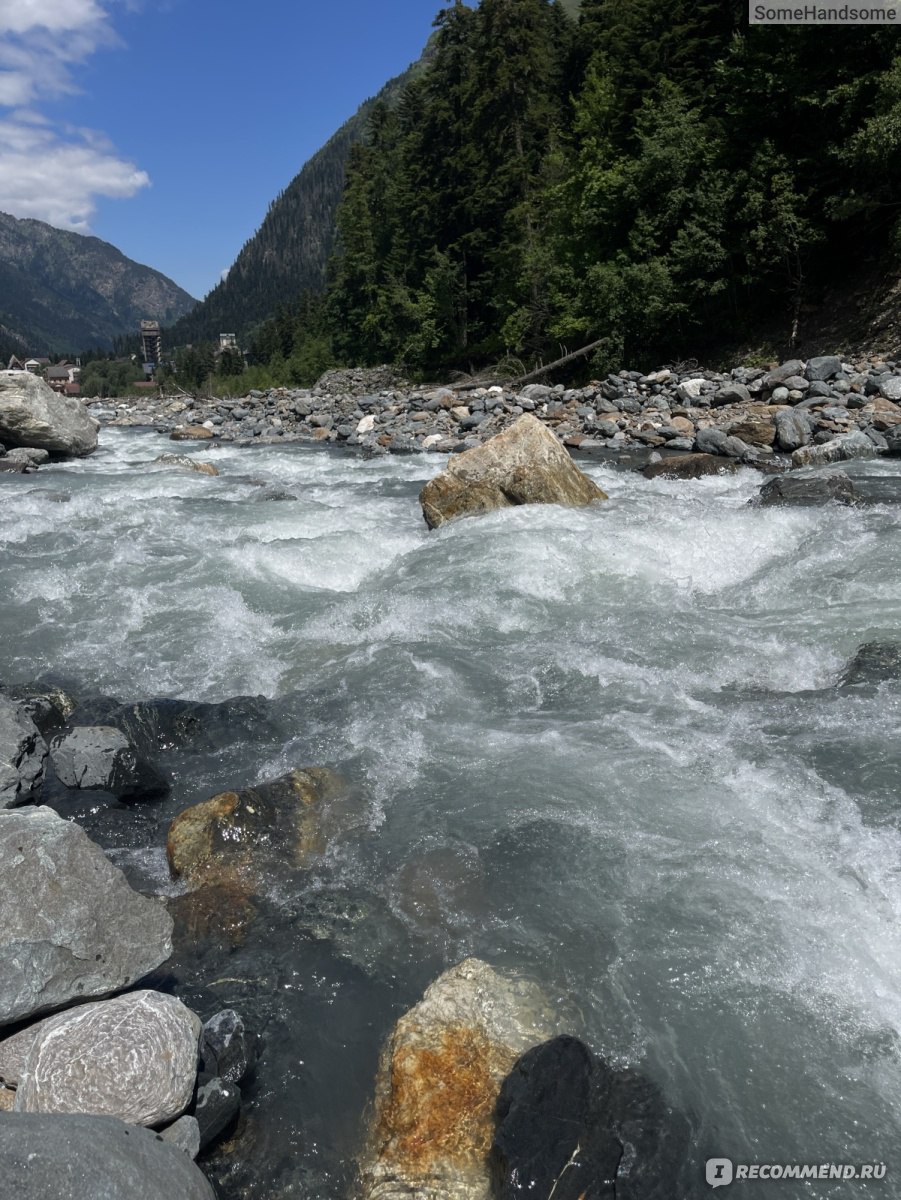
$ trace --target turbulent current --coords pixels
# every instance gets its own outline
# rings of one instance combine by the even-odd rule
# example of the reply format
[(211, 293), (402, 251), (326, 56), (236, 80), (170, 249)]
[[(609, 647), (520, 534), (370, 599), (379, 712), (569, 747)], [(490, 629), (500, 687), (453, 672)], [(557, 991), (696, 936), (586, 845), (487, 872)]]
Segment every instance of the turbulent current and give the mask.
[[(167, 801), (74, 813), (139, 887), (171, 894), (162, 846), (171, 815), (194, 801), (312, 764), (334, 767), (355, 785), (357, 818), (298, 889), (275, 879), (257, 933), (227, 953), (176, 962), (170, 982), (203, 1014), (235, 1006), (261, 1034), (263, 1050), (239, 1137), (207, 1165), (224, 1197), (344, 1196), (384, 1035), (441, 970), (471, 954), (539, 980), (560, 1009), (562, 1024), (615, 1064), (640, 1067), (691, 1126), (691, 1155), (660, 1196), (704, 1196), (704, 1160), (719, 1155), (743, 1163), (886, 1163), (884, 1182), (742, 1183), (743, 1197), (901, 1196), (901, 799), (899, 795), (901, 684), (838, 686), (842, 666), (862, 642), (896, 638), (901, 627), (901, 507), (749, 508), (762, 480), (752, 470), (692, 482), (649, 480), (608, 465), (584, 468), (611, 496), (594, 508), (522, 507), (426, 531), (416, 493), (442, 463), (433, 456), (362, 459), (296, 446), (194, 452), (219, 466), (218, 479), (147, 465), (172, 444), (155, 434), (105, 430), (96, 456), (24, 477), (0, 477), (0, 679), (17, 684), (50, 674), (77, 692), (123, 698), (266, 696), (278, 731), (182, 763)], [(864, 463), (856, 470), (888, 474), (890, 464)]]

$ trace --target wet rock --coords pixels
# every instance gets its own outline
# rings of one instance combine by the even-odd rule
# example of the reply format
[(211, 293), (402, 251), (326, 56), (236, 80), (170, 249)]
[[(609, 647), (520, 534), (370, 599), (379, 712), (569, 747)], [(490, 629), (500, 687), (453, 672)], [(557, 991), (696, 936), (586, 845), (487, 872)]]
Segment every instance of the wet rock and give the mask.
[(849, 686), (862, 683), (867, 684), (877, 683), (885, 680), (901, 678), (901, 644), (889, 642), (872, 642), (861, 645), (843, 671), (839, 682), (839, 686)]
[(430, 528), (435, 528), (454, 518), (509, 506), (536, 503), (583, 505), (608, 497), (577, 468), (559, 440), (533, 416), (525, 414), (505, 430), (483, 444), (453, 458), (446, 469), (427, 484), (419, 496), (425, 519)]
[(63, 396), (55, 392), (40, 378), (27, 372), (0, 371), (0, 438), (7, 447), (32, 447), (67, 456), (84, 456), (93, 452), (97, 445), (97, 427), (79, 398)]
[(58, 778), (66, 787), (107, 791), (123, 799), (131, 800), (162, 795), (169, 791), (169, 783), (152, 764), (141, 758), (123, 733), (110, 725), (89, 727), (77, 727), (53, 739), (50, 745), (50, 753)]
[(14, 461), (4, 457), (0, 459), (0, 472), (10, 474), (25, 474), (28, 469), (25, 463)]
[(0, 933), (0, 1026), (58, 1008), (74, 1000), (106, 995), (132, 984), (165, 961), (171, 953), (172, 922), (163, 906), (132, 891), (122, 874), (76, 824), (60, 819), (51, 809), (40, 807), (0, 813), (0, 890), (17, 901), (6, 906)]
[(15, 1112), (78, 1113), (117, 1117), (133, 1125), (154, 1126), (170, 1122), (182, 1114), (192, 1099), (196, 1079), (201, 1020), (174, 997), (154, 991), (141, 991), (86, 1005), (39, 1022), (26, 1057), (16, 1095)]
[(728, 473), (738, 469), (735, 462), (716, 455), (704, 453), (688, 453), (665, 458), (658, 462), (646, 465), (641, 472), (646, 478), (651, 479), (660, 477), (678, 479), (697, 479), (705, 476)]
[(840, 470), (807, 474), (788, 473), (768, 480), (761, 489), (755, 503), (761, 506), (785, 506), (808, 507), (819, 506), (833, 501), (842, 504), (853, 504), (859, 502), (860, 497), (848, 475)]
[(31, 799), (42, 784), (48, 749), (43, 737), (27, 713), (12, 700), (0, 695), (0, 810), (26, 803)]
[(213, 438), (213, 434), (211, 430), (202, 425), (188, 425), (186, 426), (177, 426), (170, 434), (170, 440), (178, 441), (181, 440), (209, 440)]
[(0, 689), (1, 693), (16, 703), (20, 711), (28, 716), (34, 723), (42, 735), (50, 733), (64, 724), (69, 715), (75, 710), (76, 702), (66, 691), (51, 684), (33, 683), (24, 685), (18, 685)]
[(253, 893), (261, 876), (272, 865), (306, 870), (323, 854), (331, 838), (341, 833), (354, 819), (350, 794), (344, 781), (330, 769), (314, 767), (293, 771), (277, 779), (240, 792), (226, 792), (184, 810), (171, 822), (167, 842), (167, 856), (173, 875), (194, 887), (209, 885), (235, 887), (237, 895)]
[(241, 1104), (241, 1092), (237, 1085), (227, 1083), (217, 1078), (202, 1085), (198, 1090), (194, 1113), (199, 1129), (200, 1150), (205, 1150), (225, 1133), (238, 1116)]
[(180, 468), (214, 477), (219, 475), (218, 469), (211, 463), (200, 461), (184, 455), (164, 454), (158, 456), (150, 464), (151, 468), (155, 467), (168, 468)]
[(781, 450), (790, 452), (808, 444), (811, 439), (811, 428), (810, 421), (804, 413), (791, 409), (787, 409), (776, 413), (775, 420), (775, 442)]
[(204, 1069), (227, 1083), (240, 1084), (252, 1067), (256, 1056), (256, 1040), (247, 1030), (243, 1020), (238, 1013), (229, 1009), (218, 1013), (204, 1024), (201, 1045), (201, 1052)]
[(842, 434), (822, 444), (804, 446), (792, 452), (792, 462), (794, 466), (815, 466), (862, 457), (873, 457), (877, 452), (872, 442), (863, 432), (855, 431), (846, 434)]
[(172, 1124), (161, 1130), (159, 1135), (164, 1142), (183, 1152), (193, 1161), (199, 1153), (201, 1140), (199, 1124), (195, 1117), (186, 1115), (181, 1117)]
[(3, 1185), (5, 1194), (18, 1200), (180, 1200), (215, 1200), (214, 1190), (204, 1175), (186, 1154), (148, 1130), (130, 1126), (114, 1118), (78, 1115), (15, 1114), (6, 1115), (0, 1122), (0, 1161), (3, 1165)]
[(365, 1200), (396, 1200), (403, 1196), (420, 1200), (486, 1200), (490, 1193), (489, 1154), (494, 1134), (494, 1114), (503, 1081), (521, 1054), (553, 1034), (554, 1019), (536, 986), (526, 981), (506, 979), (481, 960), (469, 959), (444, 974), (428, 988), (422, 1000), (399, 1020), (382, 1053), (376, 1085), (375, 1106), (368, 1149), (361, 1165), (361, 1193)]

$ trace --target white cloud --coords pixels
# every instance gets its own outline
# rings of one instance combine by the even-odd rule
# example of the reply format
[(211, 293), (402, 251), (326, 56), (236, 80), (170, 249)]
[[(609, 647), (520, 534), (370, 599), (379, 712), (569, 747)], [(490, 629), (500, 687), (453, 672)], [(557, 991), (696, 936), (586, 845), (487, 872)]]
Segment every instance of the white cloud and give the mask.
[(60, 227), (86, 231), (98, 197), (127, 198), (150, 183), (147, 173), (121, 159), (103, 135), (93, 131), (51, 127), (36, 107), (41, 101), (76, 91), (71, 70), (100, 48), (118, 43), (108, 7), (99, 0), (0, 0), (0, 111), (0, 148), (0, 210), (19, 216), (36, 217)]

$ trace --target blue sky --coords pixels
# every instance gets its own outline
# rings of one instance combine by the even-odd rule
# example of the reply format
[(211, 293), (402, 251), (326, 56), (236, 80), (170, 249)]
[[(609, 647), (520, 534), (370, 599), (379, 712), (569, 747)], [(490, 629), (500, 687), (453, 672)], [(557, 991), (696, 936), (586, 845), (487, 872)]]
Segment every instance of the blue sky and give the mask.
[(419, 55), (443, 0), (293, 0), (0, 0), (0, 211), (37, 218), (109, 240), (130, 257), (159, 269), (199, 298), (212, 288), (260, 223), (269, 204), (306, 161), (360, 104)]

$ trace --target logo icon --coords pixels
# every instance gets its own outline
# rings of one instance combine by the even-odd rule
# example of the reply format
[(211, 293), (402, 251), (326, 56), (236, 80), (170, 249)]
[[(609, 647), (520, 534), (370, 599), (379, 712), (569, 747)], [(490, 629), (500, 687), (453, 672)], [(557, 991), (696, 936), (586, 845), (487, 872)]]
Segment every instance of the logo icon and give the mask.
[(706, 1181), (713, 1188), (730, 1184), (733, 1180), (733, 1164), (731, 1160), (724, 1158), (711, 1158), (706, 1161)]

